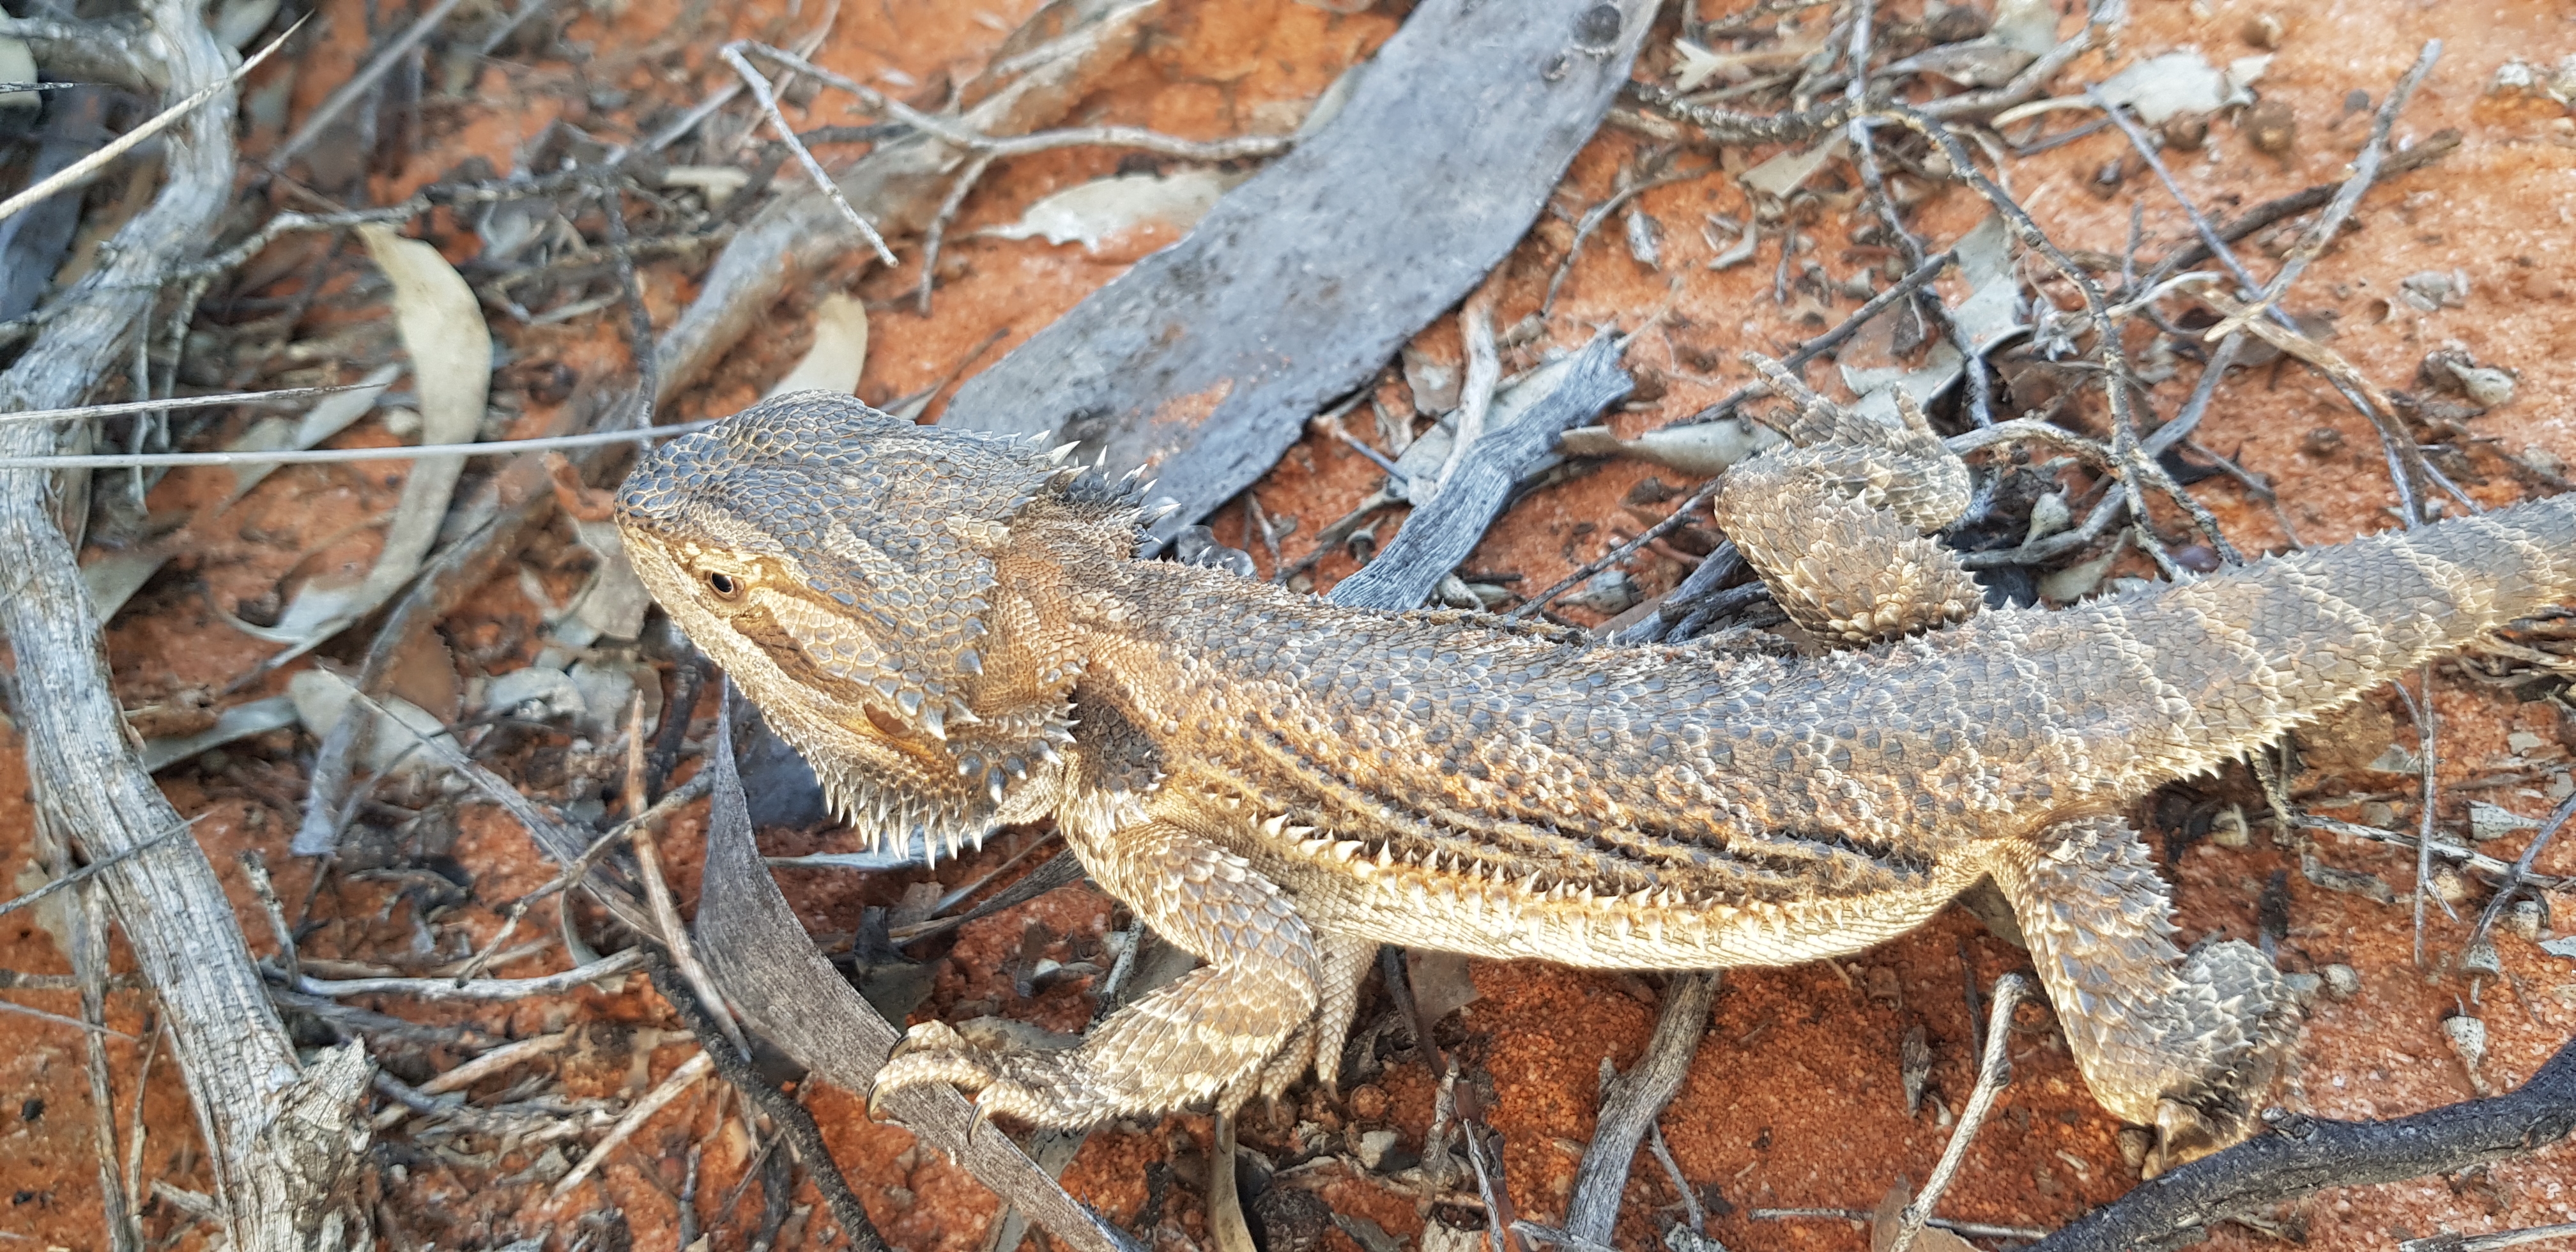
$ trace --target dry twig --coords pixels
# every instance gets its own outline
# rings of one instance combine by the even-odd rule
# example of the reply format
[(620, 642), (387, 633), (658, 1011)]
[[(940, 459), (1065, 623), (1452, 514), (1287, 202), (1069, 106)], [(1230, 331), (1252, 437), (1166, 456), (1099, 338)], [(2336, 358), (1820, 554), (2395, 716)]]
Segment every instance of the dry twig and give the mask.
[[(216, 1209), (235, 1252), (302, 1252), (353, 1221), (351, 1194), (336, 1187), (365, 1137), (356, 1115), (370, 1066), (361, 1047), (344, 1046), (299, 1058), (276, 1015), (212, 867), (192, 843), (179, 841), (124, 860), (103, 878), (138, 967), (161, 1000), (216, 1186)], [(13, 705), (39, 812), (77, 836), (92, 861), (116, 857), (182, 823), (129, 744), (71, 545), (53, 521), (47, 473), (0, 472), (0, 623), (14, 650), (18, 696)], [(66, 407), (85, 398), (112, 369), (125, 369), (132, 336), (151, 319), (153, 296), (169, 265), (186, 260), (211, 235), (235, 182), (227, 63), (194, 0), (144, 0), (150, 37), (120, 37), (116, 49), (182, 98), (214, 92), (164, 132), (163, 175), (153, 201), (102, 245), (96, 269), (45, 307), (34, 343), (0, 376), (0, 412)], [(39, 424), (0, 425), (0, 455), (22, 459), (50, 449), (54, 433)]]
[(449, 17), (463, 0), (441, 0), (373, 54), (366, 65), (332, 92), (268, 158), (265, 167), (273, 172), (280, 170), (326, 129), (349, 105), (366, 95), (391, 68), (402, 63), (406, 55)]
[(852, 207), (837, 185), (798, 138), (779, 107), (772, 85), (742, 54), (741, 45), (728, 45), (719, 50), (719, 56), (736, 70), (766, 115), (775, 132), (788, 147), (818, 187), (849, 223), (858, 229), (882, 263), (890, 268), (897, 264), (896, 258), (878, 230)]
[(1984, 1050), (1977, 1077), (1951, 1136), (1922, 1190), (1903, 1210), (1896, 1232), (1883, 1252), (1905, 1252), (1929, 1220), (1932, 1211), (1957, 1172), (1995, 1098), (2010, 1079), (2009, 1038), (2012, 1012), (2026, 989), (2021, 976), (2008, 974), (1999, 979), (1993, 989)]
[(302, 19), (218, 81), (212, 82), (57, 172), (0, 201), (0, 220), (4, 220), (67, 188), (81, 185), (92, 175), (130, 150), (228, 91), (301, 28)]
[(642, 950), (631, 949), (558, 973), (528, 978), (461, 981), (451, 978), (382, 977), (347, 979), (320, 979), (305, 975), (288, 983), (292, 990), (308, 995), (335, 998), (368, 995), (401, 995), (429, 1001), (489, 1002), (569, 993), (591, 983), (619, 978), (645, 966)]
[(1666, 985), (1661, 1013), (1645, 1052), (1628, 1072), (1606, 1082), (1592, 1140), (1579, 1163), (1563, 1226), (1575, 1238), (1603, 1244), (1611, 1242), (1620, 1203), (1636, 1153), (1667, 1104), (1679, 1092), (1706, 1028), (1720, 980), (1719, 974), (1675, 974)]
[(61, 469), (318, 464), (410, 459), (441, 455), (477, 457), (598, 447), (670, 438), (707, 429), (715, 422), (709, 420), (648, 428), (600, 431), (583, 434), (467, 443), (336, 449), (288, 449), (236, 452), (0, 456), (0, 469)]
[(2250, 320), (2271, 308), (2305, 269), (2333, 241), (2378, 175), (2395, 121), (2440, 56), (2441, 40), (2427, 40), (2415, 61), (2388, 94), (2377, 113), (2368, 139), (2353, 164), (2354, 172), (2285, 260), (2282, 267), (2248, 310), (2227, 317), (2203, 334), (2212, 343), (2243, 328)]

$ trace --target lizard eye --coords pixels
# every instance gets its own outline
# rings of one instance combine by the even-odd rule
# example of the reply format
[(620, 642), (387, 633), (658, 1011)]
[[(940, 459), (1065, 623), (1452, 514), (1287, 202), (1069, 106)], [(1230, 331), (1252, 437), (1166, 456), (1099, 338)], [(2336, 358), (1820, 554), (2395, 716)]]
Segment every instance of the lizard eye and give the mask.
[(739, 600), (745, 591), (745, 580), (738, 576), (720, 571), (709, 571), (705, 576), (706, 585), (716, 597), (729, 602)]

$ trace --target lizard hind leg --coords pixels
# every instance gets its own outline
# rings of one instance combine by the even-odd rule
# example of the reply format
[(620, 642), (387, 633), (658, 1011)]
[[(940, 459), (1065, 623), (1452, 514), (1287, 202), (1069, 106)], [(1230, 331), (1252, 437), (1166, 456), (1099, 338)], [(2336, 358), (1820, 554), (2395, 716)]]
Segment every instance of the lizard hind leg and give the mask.
[(1733, 467), (1711, 507), (1720, 527), (1754, 567), (1793, 622), (1832, 646), (1866, 645), (1964, 619), (1982, 608), (1982, 591), (1949, 550), (1923, 533), (1947, 525), (1963, 514), (1971, 497), (1968, 470), (1932, 430), (1910, 398), (1899, 401), (1902, 429), (1846, 409), (1815, 394), (1774, 361), (1748, 356), (1775, 392), (1799, 406), (1782, 431), (1789, 441)]
[(2035, 839), (2001, 844), (1990, 871), (2012, 905), (2079, 1068), (2098, 1101), (2123, 1120), (2155, 1127), (2158, 1139), (2145, 1171), (2150, 1175), (2237, 1142), (2251, 1135), (2293, 1032), (2294, 1003), (2268, 959), (2236, 940), (2204, 945), (2187, 956), (2172, 944), (2168, 893), (2138, 835), (2118, 818), (2096, 817), (2061, 823)]

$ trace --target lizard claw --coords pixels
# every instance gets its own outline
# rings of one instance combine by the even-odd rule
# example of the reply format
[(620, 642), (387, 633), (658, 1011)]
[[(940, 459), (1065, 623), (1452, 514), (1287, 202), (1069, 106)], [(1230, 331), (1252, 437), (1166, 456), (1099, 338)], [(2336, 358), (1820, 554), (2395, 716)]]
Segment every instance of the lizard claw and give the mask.
[(945, 1022), (931, 1021), (912, 1027), (879, 1071), (867, 1095), (866, 1115), (873, 1121), (885, 1122), (885, 1099), (891, 1094), (913, 1087), (942, 1082), (953, 1083), (973, 1092), (991, 1078), (970, 1044)]
[(1005, 1114), (1041, 1127), (1070, 1128), (1091, 1126), (1115, 1113), (1115, 1092), (1095, 1091), (1084, 1067), (1069, 1050), (1051, 1050), (971, 1041), (944, 1023), (930, 1022), (913, 1027), (879, 1073), (869, 1095), (870, 1116), (874, 1119), (886, 1095), (912, 1087), (949, 1083), (975, 1099), (975, 1119), (980, 1122)]

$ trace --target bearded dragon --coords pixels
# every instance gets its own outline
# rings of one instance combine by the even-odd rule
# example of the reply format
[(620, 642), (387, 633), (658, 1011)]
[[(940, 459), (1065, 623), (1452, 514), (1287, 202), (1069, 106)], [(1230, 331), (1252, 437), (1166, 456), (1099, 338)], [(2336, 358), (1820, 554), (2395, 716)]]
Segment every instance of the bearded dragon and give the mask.
[(1799, 654), (1691, 644), (1605, 647), (1579, 631), (1470, 612), (1351, 609), (1217, 569), (1137, 558), (1137, 495), (1028, 442), (916, 425), (824, 392), (780, 396), (647, 455), (622, 487), (616, 514), (636, 571), (678, 625), (722, 665), (814, 767), (853, 828), (878, 844), (970, 845), (1002, 826), (1051, 820), (1094, 881), (1204, 966), (1118, 1012), (1072, 1049), (976, 1047), (937, 1021), (914, 1026), (877, 1089), (957, 1083), (988, 1111), (1058, 1128), (1277, 1093), (1310, 1069), (1331, 1083), (1370, 958), (1381, 944), (1645, 971), (1793, 964), (1857, 951), (1904, 933), (1983, 878), (2009, 899), (2086, 1083), (2112, 1114), (2156, 1128), (2165, 1161), (2201, 1154), (2247, 1136), (2290, 1032), (2293, 1006), (2269, 960), (2241, 941), (2176, 949), (2167, 888), (2122, 811), (2151, 787), (2208, 771), (2512, 621), (2576, 599), (2576, 494), (2260, 561), (2186, 583), (2100, 596), (2061, 610), (1989, 608), (1953, 553), (1926, 535), (1966, 508), (1971, 474), (1909, 406), (1902, 428), (1834, 407), (1774, 369), (1774, 391), (1799, 401), (1785, 444), (1732, 470), (1713, 511), (1812, 645)]

